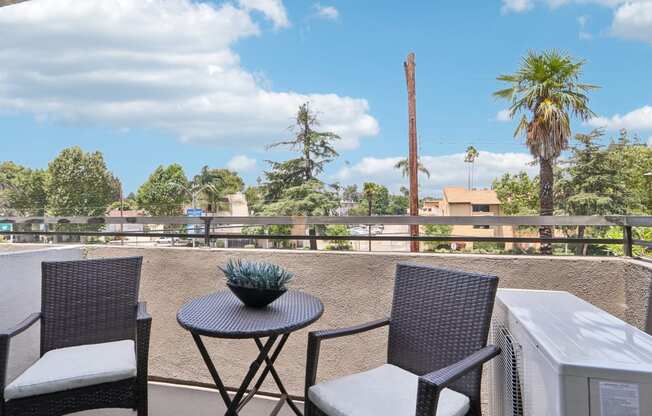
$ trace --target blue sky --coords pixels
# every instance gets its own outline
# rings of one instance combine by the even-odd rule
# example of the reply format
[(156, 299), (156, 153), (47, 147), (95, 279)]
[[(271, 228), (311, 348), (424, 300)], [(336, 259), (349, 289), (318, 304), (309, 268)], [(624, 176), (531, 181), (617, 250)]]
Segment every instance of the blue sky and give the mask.
[(396, 189), (405, 181), (390, 166), (407, 152), (406, 92), (402, 63), (408, 51), (416, 52), (418, 125), (421, 155), (434, 176), (422, 182), (423, 193), (437, 194), (444, 185), (465, 185), (466, 175), (461, 153), (470, 144), (481, 150), (475, 182), (479, 186), (489, 186), (492, 179), (503, 172), (534, 171), (523, 144), (511, 137), (515, 123), (497, 116), (507, 103), (495, 101), (490, 94), (501, 86), (494, 80), (497, 74), (514, 71), (527, 49), (558, 48), (587, 61), (584, 79), (603, 88), (591, 95), (591, 106), (600, 117), (587, 124), (575, 124), (576, 132), (604, 125), (612, 136), (624, 126), (647, 141), (652, 135), (652, 1), (588, 0), (498, 0), (456, 2), (412, 1), (400, 6), (394, 1), (239, 0), (198, 4), (185, 0), (154, 0), (150, 2), (90, 0), (82, 6), (72, 0), (36, 0), (0, 9), (0, 124), (2, 128), (0, 160), (11, 160), (33, 167), (43, 167), (63, 148), (74, 145), (103, 152), (109, 166), (123, 182), (127, 192), (136, 190), (158, 164), (181, 163), (190, 177), (204, 165), (237, 168), (249, 184), (254, 184), (268, 159), (283, 159), (289, 155), (283, 151), (266, 152), (264, 144), (285, 137), (297, 104), (308, 99), (322, 115), (324, 127), (342, 135), (341, 158), (328, 169), (324, 178), (327, 182), (358, 183), (372, 179)]

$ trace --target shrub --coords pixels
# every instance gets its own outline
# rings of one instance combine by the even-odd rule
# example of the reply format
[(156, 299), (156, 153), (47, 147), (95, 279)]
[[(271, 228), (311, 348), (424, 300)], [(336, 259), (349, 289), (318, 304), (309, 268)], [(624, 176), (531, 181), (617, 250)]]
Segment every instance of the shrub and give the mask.
[[(348, 229), (345, 225), (341, 224), (334, 225), (329, 225), (326, 230), (327, 235), (332, 236), (349, 236), (350, 234)], [(325, 248), (328, 250), (352, 250), (352, 246), (350, 241), (342, 240), (329, 240), (329, 245)]]

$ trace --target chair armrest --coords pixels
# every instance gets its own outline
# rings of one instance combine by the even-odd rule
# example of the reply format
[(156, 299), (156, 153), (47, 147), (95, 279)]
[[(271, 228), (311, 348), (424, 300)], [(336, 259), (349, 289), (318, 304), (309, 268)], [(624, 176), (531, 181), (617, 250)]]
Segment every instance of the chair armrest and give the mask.
[(497, 346), (489, 345), (465, 358), (444, 368), (440, 369), (419, 377), (417, 399), (417, 405), (416, 416), (435, 414), (439, 394), (444, 388), (449, 386), (454, 382), (471, 371), (479, 368), (486, 362), (500, 354), (501, 350)]
[(11, 338), (21, 333), (26, 330), (30, 327), (41, 318), (41, 313), (32, 313), (25, 319), (21, 322), (17, 324), (13, 327), (7, 330), (0, 332), (0, 337), (6, 337)]
[(136, 324), (136, 343), (137, 365), (137, 376), (140, 383), (146, 383), (147, 379), (148, 369), (149, 346), (152, 316), (146, 311), (146, 302), (139, 302), (138, 306)]
[(361, 333), (385, 326), (389, 325), (390, 321), (389, 318), (382, 319), (363, 324), (345, 328), (326, 330), (313, 331), (309, 333), (308, 338), (305, 389), (305, 399), (308, 400), (308, 389), (315, 384), (319, 358), (320, 346), (322, 340), (352, 335)]
[(322, 340), (352, 335), (364, 332), (388, 325), (390, 321), (389, 318), (382, 319), (362, 324), (350, 327), (326, 330), (313, 331), (309, 333), (309, 338), (312, 337)]
[(6, 374), (8, 365), (10, 344), (11, 339), (29, 328), (41, 318), (41, 313), (33, 313), (24, 320), (13, 327), (6, 330), (0, 331), (0, 403), (4, 403), (4, 391), (6, 379)]
[(151, 322), (151, 315), (147, 312), (146, 303), (147, 302), (138, 302), (137, 309), (137, 321), (143, 321), (150, 320)]

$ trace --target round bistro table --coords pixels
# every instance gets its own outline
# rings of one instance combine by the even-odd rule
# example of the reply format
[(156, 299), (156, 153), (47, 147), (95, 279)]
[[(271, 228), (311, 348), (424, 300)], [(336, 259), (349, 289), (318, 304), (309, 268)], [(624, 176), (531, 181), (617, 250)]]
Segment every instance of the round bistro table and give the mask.
[[(252, 308), (244, 306), (239, 299), (229, 291), (221, 291), (192, 300), (181, 307), (177, 314), (177, 321), (182, 327), (190, 332), (225, 404), (227, 408), (225, 415), (231, 416), (236, 415), (259, 390), (268, 375), (271, 374), (282, 396), (271, 414), (276, 415), (286, 401), (297, 416), (303, 415), (290, 397), (273, 365), (291, 333), (307, 326), (319, 319), (323, 312), (323, 303), (317, 298), (304, 292), (288, 290), (285, 294), (265, 308)], [(233, 339), (253, 339), (259, 350), (258, 356), (251, 364), (245, 377), (233, 398), (231, 399), (200, 336)], [(263, 362), (265, 366), (254, 386), (245, 397), (248, 388)]]

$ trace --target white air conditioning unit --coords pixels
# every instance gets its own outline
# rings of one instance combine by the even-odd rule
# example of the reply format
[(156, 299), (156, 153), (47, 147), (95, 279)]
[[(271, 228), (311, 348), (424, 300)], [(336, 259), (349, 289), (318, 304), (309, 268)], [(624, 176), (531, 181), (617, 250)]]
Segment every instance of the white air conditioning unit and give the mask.
[(632, 326), (594, 306), (566, 292), (500, 289), (497, 296), (491, 336), (493, 343), (502, 348), (502, 354), (494, 360), (491, 369), (491, 398), (492, 416), (652, 416), (652, 337)]

